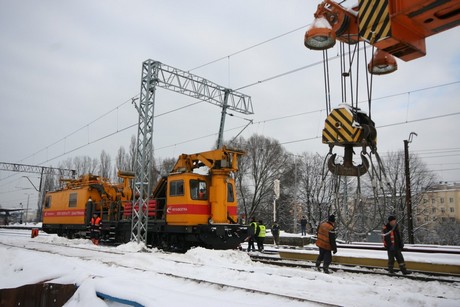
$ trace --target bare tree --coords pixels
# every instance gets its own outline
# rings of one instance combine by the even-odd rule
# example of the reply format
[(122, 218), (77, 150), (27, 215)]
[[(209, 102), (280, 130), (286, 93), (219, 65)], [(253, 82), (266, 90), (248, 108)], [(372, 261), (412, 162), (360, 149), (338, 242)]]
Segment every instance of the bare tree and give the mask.
[(100, 156), (99, 175), (105, 178), (111, 178), (111, 171), (112, 173), (111, 164), (111, 158), (109, 154), (104, 151), (106, 150), (102, 150)]
[(270, 212), (273, 198), (273, 182), (281, 176), (285, 167), (287, 155), (284, 149), (277, 140), (259, 135), (253, 135), (247, 141), (243, 138), (238, 139), (235, 143), (241, 148), (245, 150), (247, 154), (239, 159), (239, 171), (236, 178), (238, 191), (243, 211), (246, 217), (256, 216), (266, 216)]
[(135, 169), (135, 165), (136, 151), (137, 141), (135, 136), (133, 134), (130, 141), (129, 151), (128, 154), (130, 165), (130, 170), (134, 171)]
[[(398, 218), (402, 232), (407, 240), (407, 227), (406, 188), (404, 161), (404, 155), (403, 151), (389, 153), (385, 160), (386, 171), (391, 185), (391, 195), (383, 204), (386, 210), (381, 211), (387, 214), (395, 214)], [(421, 217), (427, 214), (426, 210), (423, 210), (422, 201), (423, 193), (434, 184), (436, 177), (426, 166), (416, 154), (409, 155), (412, 201), (412, 207), (414, 226), (414, 235), (417, 242), (421, 239), (418, 234), (423, 235), (426, 224), (424, 224), (425, 219), (421, 219), (421, 223), (417, 224), (417, 216)], [(386, 223), (386, 216), (379, 216), (380, 224)]]
[(332, 194), (332, 181), (331, 176), (327, 176), (328, 171), (325, 167), (325, 157), (318, 154), (305, 153), (302, 154), (301, 163), (299, 167), (299, 196), (302, 201), (302, 213), (312, 225), (317, 225), (330, 214), (332, 213), (332, 204), (331, 200)]
[(95, 174), (99, 163), (97, 159), (89, 157), (90, 156), (77, 156), (75, 157), (70, 157), (62, 162), (61, 163), (60, 162), (58, 167), (63, 168), (70, 169), (74, 169), (78, 175), (89, 174)]
[(176, 158), (166, 158), (164, 159), (159, 159), (158, 162), (158, 171), (160, 175), (161, 176), (165, 176), (169, 174), (172, 170), (177, 160)]

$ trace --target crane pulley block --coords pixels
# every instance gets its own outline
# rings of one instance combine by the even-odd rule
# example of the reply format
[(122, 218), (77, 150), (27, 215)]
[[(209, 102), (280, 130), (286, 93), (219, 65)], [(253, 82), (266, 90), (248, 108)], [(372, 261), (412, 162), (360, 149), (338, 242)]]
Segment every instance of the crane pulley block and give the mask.
[(347, 104), (341, 104), (329, 114), (325, 121), (325, 127), (322, 132), (322, 142), (329, 145), (331, 149), (335, 146), (339, 146), (344, 147), (344, 153), (343, 164), (335, 164), (336, 153), (328, 159), (328, 168), (334, 174), (344, 176), (360, 176), (366, 173), (369, 167), (369, 163), (365, 156), (361, 154), (362, 163), (357, 166), (353, 164), (353, 147), (362, 147), (364, 153), (369, 146), (372, 152), (376, 150), (376, 129), (374, 123), (366, 113), (362, 112), (359, 108), (355, 108)]
[(346, 146), (350, 145), (353, 147), (371, 146), (372, 147), (376, 145), (376, 131), (374, 122), (368, 117), (368, 115), (357, 108), (354, 108), (347, 104), (342, 104), (337, 108), (333, 109), (331, 113), (327, 117), (325, 121), (325, 127), (322, 132), (322, 143), (334, 146)]

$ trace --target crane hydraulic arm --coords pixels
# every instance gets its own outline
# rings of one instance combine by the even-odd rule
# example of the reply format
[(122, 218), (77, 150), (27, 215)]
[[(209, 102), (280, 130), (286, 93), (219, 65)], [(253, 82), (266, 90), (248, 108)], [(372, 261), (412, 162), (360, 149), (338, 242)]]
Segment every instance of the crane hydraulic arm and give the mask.
[(346, 8), (331, 0), (324, 0), (318, 7), (312, 27), (306, 32), (304, 42), (306, 47), (317, 50), (324, 50), (334, 46), (336, 39), (349, 44), (354, 44), (361, 40), (369, 43), (377, 48), (405, 61), (409, 61), (426, 55), (425, 38), (453, 28), (460, 24), (460, 0), (359, 0), (358, 5), (351, 8)]
[(207, 166), (213, 173), (213, 170), (223, 170), (229, 173), (238, 171), (238, 157), (246, 154), (243, 151), (228, 149), (224, 146), (223, 147), (215, 150), (193, 154), (182, 154), (178, 159), (172, 171), (173, 172), (193, 172), (194, 169), (204, 166)]

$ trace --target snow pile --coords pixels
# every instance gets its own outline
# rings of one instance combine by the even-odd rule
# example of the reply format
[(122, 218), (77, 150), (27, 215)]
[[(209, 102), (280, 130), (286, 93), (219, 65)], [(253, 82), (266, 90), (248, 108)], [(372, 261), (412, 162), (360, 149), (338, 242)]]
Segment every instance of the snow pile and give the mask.
[(243, 265), (245, 266), (252, 265), (252, 262), (248, 254), (240, 251), (230, 250), (211, 250), (199, 247), (189, 250), (185, 255), (193, 262), (205, 265), (218, 266), (229, 266), (229, 264), (238, 265)]
[(44, 233), (39, 233), (38, 237), (34, 238), (34, 240), (46, 243), (50, 243), (60, 245), (64, 245), (68, 246), (75, 245), (86, 245), (93, 246), (93, 244), (90, 240), (84, 239), (68, 239), (63, 237), (59, 237), (59, 236), (55, 234), (47, 235), (41, 235)]
[[(42, 238), (42, 242), (20, 234), (30, 233), (19, 230), (19, 235), (15, 235), (10, 231), (0, 231), (0, 288), (12, 288), (28, 284), (46, 281), (65, 284), (75, 283), (80, 288), (65, 306), (123, 306), (114, 302), (104, 301), (97, 297), (97, 293), (150, 306), (182, 307), (186, 306), (213, 307), (286, 306), (293, 307), (310, 305), (305, 302), (260, 292), (278, 294), (345, 306), (457, 306), (460, 299), (460, 284), (447, 284), (436, 282), (421, 282), (398, 277), (379, 276), (339, 272), (329, 275), (310, 269), (269, 266), (256, 262), (252, 263), (247, 254), (240, 251), (223, 251), (195, 248), (184, 254), (175, 254), (154, 250), (150, 253), (136, 252), (141, 246), (131, 243), (116, 247), (93, 246), (88, 240), (76, 240), (77, 244), (86, 244), (87, 246), (70, 245), (75, 241), (54, 237)], [(213, 282), (237, 287), (236, 288), (215, 286)], [(438, 255), (439, 260), (448, 259), (447, 255)], [(362, 251), (354, 251), (362, 255)]]
[(145, 245), (142, 243), (132, 242), (128, 242), (128, 243), (120, 245), (115, 248), (117, 251), (126, 252), (137, 252), (144, 251), (145, 249)]

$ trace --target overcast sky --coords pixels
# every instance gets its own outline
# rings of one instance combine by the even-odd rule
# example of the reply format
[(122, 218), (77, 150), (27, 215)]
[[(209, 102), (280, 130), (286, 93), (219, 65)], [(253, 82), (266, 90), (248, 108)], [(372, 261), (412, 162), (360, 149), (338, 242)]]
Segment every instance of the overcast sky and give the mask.
[[(322, 144), (320, 137), (326, 115), (322, 65), (313, 65), (321, 60), (323, 53), (306, 49), (303, 45), (303, 36), (319, 1), (303, 0), (161, 1), (0, 1), (0, 142), (0, 162), (9, 162), (53, 166), (70, 157), (86, 155), (97, 157), (104, 148), (114, 160), (119, 145), (128, 148), (131, 136), (137, 134), (137, 127), (125, 128), (136, 124), (138, 115), (130, 99), (139, 94), (142, 61), (152, 59), (194, 73), (229, 88), (237, 89), (253, 98), (254, 116), (227, 117), (225, 139), (231, 139), (247, 122), (243, 117), (255, 120), (241, 135), (247, 137), (256, 133), (276, 138), (292, 153), (312, 152), (327, 153), (328, 147)], [(427, 56), (410, 62), (398, 61), (399, 70), (393, 74), (374, 78), (372, 116), (378, 128), (378, 149), (381, 154), (403, 149), (403, 140), (413, 131), (419, 134), (410, 145), (411, 152), (418, 153), (429, 167), (438, 173), (440, 180), (460, 182), (460, 106), (458, 96), (460, 92), (460, 27), (426, 39)], [(155, 156), (164, 158), (211, 149), (217, 137), (221, 109), (210, 104), (200, 104), (155, 118)], [(37, 197), (24, 175), (0, 171), (0, 206), (14, 207), (27, 201), (27, 193), (31, 193), (31, 206), (36, 204)], [(156, 115), (194, 103), (195, 99), (158, 89), (155, 110)], [(341, 103), (339, 71), (339, 61), (330, 61), (331, 71), (332, 107)], [(275, 76), (311, 64), (311, 67), (268, 81), (257, 83)], [(240, 51), (296, 29), (298, 30), (245, 51)], [(365, 82), (360, 81), (362, 92), (359, 100), (364, 100)], [(193, 69), (219, 58), (224, 59), (198, 69)], [(29, 174), (30, 178), (38, 185), (37, 175)], [(328, 53), (333, 56), (338, 53), (335, 47)], [(363, 111), (368, 111), (367, 104), (362, 104)]]

